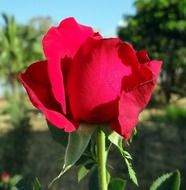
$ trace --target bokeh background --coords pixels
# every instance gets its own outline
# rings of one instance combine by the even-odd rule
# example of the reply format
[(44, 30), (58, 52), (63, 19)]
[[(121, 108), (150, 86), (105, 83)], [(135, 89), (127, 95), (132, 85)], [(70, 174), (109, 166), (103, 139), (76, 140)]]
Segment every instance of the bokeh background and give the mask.
[[(140, 186), (140, 189), (134, 185), (129, 181), (127, 185), (128, 190), (148, 189), (153, 180), (158, 176), (162, 174), (176, 169), (180, 170), (182, 178), (182, 190), (186, 189), (186, 0), (126, 0), (108, 1), (104, 0), (100, 1), (96, 0), (92, 1), (36, 0), (30, 0), (26, 1), (20, 0), (0, 0), (0, 112), (0, 175), (4, 172), (8, 172), (12, 178), (18, 175), (22, 176), (33, 175), (38, 177), (45, 189), (54, 176), (56, 176), (62, 163), (61, 159), (64, 157), (64, 148), (55, 142), (51, 136), (43, 116), (30, 103), (23, 89), (17, 79), (18, 73), (23, 71), (27, 66), (37, 60), (43, 59), (41, 43), (42, 37), (51, 25), (57, 25), (60, 21), (66, 17), (71, 16), (75, 17), (80, 23), (94, 27), (94, 29), (100, 32), (106, 37), (118, 37), (123, 40), (131, 42), (137, 50), (142, 49), (146, 49), (152, 59), (160, 59), (164, 61), (163, 69), (159, 78), (158, 83), (150, 103), (141, 115), (137, 128), (137, 135), (134, 137), (132, 145), (125, 147), (133, 155), (133, 164), (137, 174)], [(52, 190), (61, 190), (88, 189), (88, 186), (94, 190), (94, 185), (90, 184), (86, 179), (79, 183), (77, 181), (77, 173), (78, 167), (75, 168), (69, 172), (57, 183), (52, 188)], [(108, 160), (113, 166), (111, 172), (113, 176), (119, 176), (128, 179), (126, 168), (117, 151), (112, 150)]]

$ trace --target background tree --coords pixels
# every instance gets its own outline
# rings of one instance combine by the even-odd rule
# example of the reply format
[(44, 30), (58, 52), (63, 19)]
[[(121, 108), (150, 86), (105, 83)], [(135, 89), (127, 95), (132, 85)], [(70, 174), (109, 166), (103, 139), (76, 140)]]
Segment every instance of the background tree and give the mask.
[(186, 40), (186, 0), (155, 0), (157, 1), (149, 0), (135, 0), (136, 14), (133, 16), (126, 16), (124, 17), (126, 25), (118, 28), (118, 35), (122, 40), (129, 41), (134, 44), (135, 48), (139, 49), (146, 48), (150, 54), (153, 59), (162, 59), (164, 63), (162, 72), (160, 78), (160, 82), (161, 86), (166, 98), (167, 102), (170, 100), (172, 91), (180, 95), (185, 95), (186, 83), (185, 85), (186, 75), (186, 48), (185, 44)]
[(14, 97), (20, 93), (17, 82), (17, 77), (18, 73), (22, 72), (26, 66), (37, 60), (41, 60), (43, 56), (40, 43), (42, 36), (47, 30), (52, 21), (50, 18), (41, 17), (37, 17), (33, 19), (26, 25), (18, 24), (15, 20), (13, 16), (9, 16), (5, 14), (2, 14), (3, 19), (5, 24), (0, 29), (0, 79), (4, 81), (9, 86), (11, 94), (15, 96)]
[(27, 105), (23, 98), (22, 94), (23, 94), (17, 79), (19, 73), (24, 71), (25, 67), (37, 60), (41, 60), (43, 55), (42, 54), (41, 44), (40, 42), (43, 35), (47, 30), (51, 22), (51, 18), (36, 18), (32, 19), (27, 25), (23, 25), (19, 24), (15, 21), (14, 17), (3, 14), (4, 25), (0, 29), (0, 82), (5, 84), (8, 89), (8, 92), (4, 98), (5, 98), (8, 103), (5, 109), (1, 109), (0, 113), (7, 114), (10, 118), (5, 122), (14, 127), (7, 133), (7, 137), (0, 143), (3, 147), (3, 151), (1, 153), (1, 160), (2, 164), (0, 167), (0, 171), (8, 171), (12, 174), (21, 173), (26, 163), (28, 150), (28, 137), (30, 134), (30, 117), (29, 112), (30, 110)]

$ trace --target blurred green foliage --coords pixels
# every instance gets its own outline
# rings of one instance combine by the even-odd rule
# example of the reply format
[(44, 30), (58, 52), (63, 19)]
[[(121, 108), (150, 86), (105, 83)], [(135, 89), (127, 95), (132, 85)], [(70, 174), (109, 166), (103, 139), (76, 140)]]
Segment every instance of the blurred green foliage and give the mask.
[(135, 48), (140, 49), (147, 49), (153, 59), (161, 59), (164, 63), (160, 78), (161, 89), (162, 89), (165, 95), (167, 102), (169, 102), (172, 92), (175, 92), (181, 96), (185, 96), (186, 85), (185, 80), (186, 82), (186, 48), (185, 44), (186, 40), (186, 0), (155, 0), (157, 1), (149, 0), (136, 0), (135, 3), (136, 10), (136, 14), (132, 16), (123, 16), (126, 24), (118, 28), (118, 36), (123, 40), (131, 42)]
[(25, 103), (23, 91), (21, 89), (21, 85), (18, 84), (18, 80), (17, 78), (19, 73), (24, 71), (27, 66), (36, 60), (39, 60), (43, 58), (41, 44), (40, 42), (43, 35), (48, 28), (51, 22), (51, 18), (34, 18), (26, 25), (18, 24), (13, 16), (9, 16), (3, 13), (2, 15), (4, 22), (0, 29), (0, 81), (5, 83), (4, 84), (9, 88), (4, 97), (8, 103), (7, 107), (3, 110), (1, 110), (1, 114), (6, 114), (11, 118), (7, 122), (8, 125), (12, 126), (12, 128), (7, 134), (6, 138), (2, 140), (1, 145), (3, 149), (1, 157), (2, 159), (0, 167), (0, 171), (7, 171), (11, 174), (15, 174), (17, 173), (21, 174), (27, 159), (28, 147), (28, 142), (30, 131), (30, 121), (28, 105)]
[(4, 21), (4, 25), (0, 29), (0, 80), (3, 80), (9, 87), (12, 95), (16, 95), (19, 94), (19, 89), (17, 82), (17, 75), (21, 72), (23, 72), (26, 67), (33, 62), (37, 60), (41, 60), (43, 56), (42, 51), (41, 44), (40, 42), (43, 35), (46, 31), (51, 23), (52, 22), (50, 18), (34, 18), (26, 25), (18, 24), (13, 16), (9, 16), (3, 13), (2, 16)]
[(174, 105), (168, 105), (166, 106), (162, 109), (163, 113), (161, 114), (157, 114), (157, 113), (151, 116), (150, 118), (152, 121), (159, 122), (164, 122), (168, 123), (177, 124), (177, 126), (181, 124), (183, 124), (182, 128), (183, 127), (185, 127), (184, 125), (186, 122), (186, 108)]

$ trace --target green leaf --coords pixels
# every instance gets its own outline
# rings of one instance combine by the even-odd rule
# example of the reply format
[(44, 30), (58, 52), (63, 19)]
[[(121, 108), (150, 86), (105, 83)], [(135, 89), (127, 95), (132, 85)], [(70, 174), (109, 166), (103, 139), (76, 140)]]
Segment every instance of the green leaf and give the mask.
[(120, 144), (122, 143), (123, 139), (123, 137), (118, 134), (119, 133), (113, 132), (109, 134), (108, 137), (109, 141), (113, 144), (119, 148), (120, 148)]
[(109, 185), (109, 190), (125, 190), (126, 185), (127, 181), (119, 178), (116, 178), (112, 179)]
[(80, 126), (77, 131), (74, 132), (69, 134), (68, 143), (65, 154), (65, 160), (63, 168), (68, 168), (74, 165), (77, 160), (79, 160), (79, 159), (85, 150), (88, 145), (92, 135), (95, 130), (95, 127), (92, 127), (84, 125), (80, 125)]
[(48, 121), (47, 120), (48, 127), (51, 134), (54, 140), (63, 146), (66, 147), (68, 142), (68, 133), (64, 132), (64, 130), (62, 129), (60, 129), (54, 126)]
[(112, 132), (112, 133), (108, 135), (108, 138), (111, 143), (112, 143), (117, 147), (121, 154), (126, 164), (128, 171), (130, 179), (134, 182), (133, 183), (137, 185), (138, 187), (138, 181), (134, 170), (130, 161), (132, 160), (132, 158), (129, 152), (125, 151), (123, 148), (123, 137), (122, 137), (118, 134), (116, 132)]
[(59, 175), (55, 178), (52, 181), (49, 185), (49, 187), (73, 166), (79, 159), (82, 155), (86, 149), (88, 145), (92, 135), (95, 130), (95, 126), (87, 126), (82, 124), (75, 132), (71, 133), (69, 133), (68, 139), (68, 143), (66, 148), (64, 162), (63, 168)]
[(180, 190), (180, 173), (178, 170), (176, 171), (165, 174), (160, 177), (157, 178), (154, 182), (150, 188), (150, 190)]
[(78, 182), (79, 182), (85, 177), (86, 177), (90, 170), (85, 167), (86, 166), (81, 166), (78, 172)]
[(123, 158), (124, 156), (125, 163), (126, 163), (129, 175), (134, 184), (136, 184), (138, 187), (138, 182), (135, 171), (134, 170), (131, 163), (130, 162), (125, 156), (124, 154)]

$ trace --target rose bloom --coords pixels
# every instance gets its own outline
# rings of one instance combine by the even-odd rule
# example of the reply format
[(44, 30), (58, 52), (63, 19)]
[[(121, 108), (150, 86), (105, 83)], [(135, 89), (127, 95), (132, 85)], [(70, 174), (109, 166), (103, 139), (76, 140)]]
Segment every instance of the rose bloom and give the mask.
[(117, 38), (104, 38), (90, 27), (78, 24), (74, 18), (67, 18), (60, 23), (59, 26), (50, 28), (44, 37), (42, 42), (46, 60), (37, 62), (29, 66), (25, 72), (19, 75), (19, 78), (26, 90), (34, 106), (44, 113), (47, 120), (52, 123), (55, 127), (64, 129), (65, 132), (72, 132), (78, 129), (79, 125), (82, 123), (102, 125), (106, 124), (110, 125), (112, 129), (121, 135), (128, 141), (137, 123), (139, 114), (148, 103), (158, 77), (162, 63), (161, 61), (151, 60), (144, 50), (136, 51), (131, 44), (124, 42)]
[(1, 175), (1, 179), (4, 183), (5, 182), (9, 181), (10, 177), (10, 174), (5, 171), (5, 173), (4, 171)]

